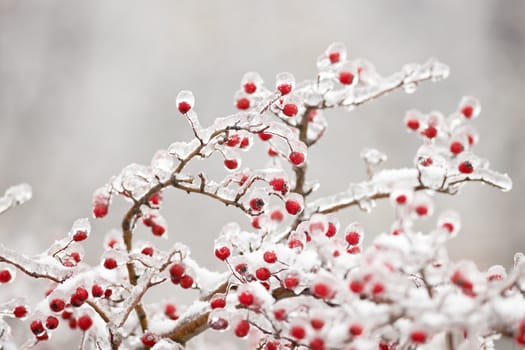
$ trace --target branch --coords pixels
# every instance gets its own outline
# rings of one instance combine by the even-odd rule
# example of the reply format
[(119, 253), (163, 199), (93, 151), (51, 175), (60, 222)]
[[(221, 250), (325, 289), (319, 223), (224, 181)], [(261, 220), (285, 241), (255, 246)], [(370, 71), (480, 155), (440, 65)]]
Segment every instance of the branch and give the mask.
[(479, 169), (476, 174), (471, 174), (467, 175), (459, 174), (445, 177), (440, 188), (435, 188), (421, 183), (418, 170), (414, 168), (408, 169), (409, 168), (402, 169), (384, 170), (374, 175), (371, 180), (351, 185), (349, 190), (326, 197), (318, 199), (312, 202), (306, 207), (305, 216), (307, 217), (315, 213), (331, 213), (365, 202), (383, 198), (388, 198), (394, 188), (391, 184), (413, 188), (415, 191), (428, 190), (433, 190), (438, 193), (453, 194), (457, 192), (459, 185), (468, 182), (480, 182), (495, 187), (504, 191), (508, 191), (512, 187), (512, 183), (507, 175), (498, 173), (488, 169)]
[(0, 245), (0, 262), (3, 262), (13, 266), (25, 274), (34, 278), (42, 278), (50, 280), (57, 283), (61, 283), (67, 279), (72, 275), (71, 269), (67, 269), (57, 264), (50, 265), (50, 259), (47, 259), (41, 255), (31, 258), (23, 254), (21, 254), (16, 251), (9, 249), (2, 245)]
[(32, 191), (31, 186), (25, 183), (23, 183), (18, 185), (10, 187), (5, 191), (4, 196), (0, 197), (0, 214), (15, 206), (21, 205), (32, 198)]

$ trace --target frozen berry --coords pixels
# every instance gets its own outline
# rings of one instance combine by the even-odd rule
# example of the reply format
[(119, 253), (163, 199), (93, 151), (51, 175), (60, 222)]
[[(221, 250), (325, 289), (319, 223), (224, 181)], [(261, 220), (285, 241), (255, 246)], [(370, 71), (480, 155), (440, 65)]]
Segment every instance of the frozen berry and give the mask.
[(111, 270), (117, 268), (118, 264), (116, 260), (112, 258), (106, 258), (104, 262), (104, 267), (107, 269)]
[(285, 204), (286, 209), (288, 213), (292, 215), (296, 215), (298, 213), (302, 210), (301, 204), (296, 201), (292, 200), (287, 200)]
[(463, 173), (464, 174), (471, 174), (474, 170), (474, 168), (471, 162), (467, 161), (463, 161), (465, 162), (460, 163), (458, 167), (459, 172)]
[(339, 80), (341, 84), (346, 85), (351, 85), (353, 81), (354, 77), (354, 76), (351, 72), (345, 71), (339, 73)]
[(186, 114), (190, 111), (192, 107), (191, 104), (185, 101), (180, 101), (178, 105), (178, 109), (181, 114)]
[(215, 249), (215, 256), (219, 259), (224, 261), (225, 260), (231, 255), (231, 252), (229, 248), (225, 246)]
[(305, 158), (304, 154), (300, 152), (295, 152), (295, 151), (290, 153), (289, 158), (290, 161), (293, 165), (298, 166), (304, 162)]
[(244, 90), (247, 94), (251, 94), (255, 92), (257, 89), (257, 85), (252, 82), (248, 82), (244, 84)]
[(59, 323), (59, 321), (56, 317), (52, 316), (49, 316), (46, 320), (46, 328), (52, 330), (57, 328)]
[(157, 336), (151, 332), (146, 332), (142, 335), (141, 340), (141, 342), (147, 347), (154, 347), (157, 341)]
[(283, 108), (283, 114), (286, 116), (291, 117), (295, 116), (298, 112), (298, 108), (297, 105), (293, 104), (285, 104)]
[(239, 98), (236, 103), (236, 107), (241, 110), (248, 110), (246, 109), (250, 108), (250, 100), (246, 98)]
[(59, 298), (56, 298), (52, 300), (51, 301), (49, 304), (50, 309), (54, 312), (61, 312), (65, 307), (65, 301)]

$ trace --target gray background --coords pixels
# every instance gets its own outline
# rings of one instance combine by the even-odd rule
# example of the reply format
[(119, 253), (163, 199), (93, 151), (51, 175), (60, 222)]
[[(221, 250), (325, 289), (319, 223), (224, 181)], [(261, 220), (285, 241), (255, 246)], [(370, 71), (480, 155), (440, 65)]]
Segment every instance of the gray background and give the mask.
[[(175, 110), (175, 96), (180, 89), (193, 89), (202, 124), (209, 125), (214, 118), (234, 111), (232, 96), (244, 71), (258, 70), (271, 87), (277, 72), (290, 71), (300, 80), (315, 77), (315, 58), (334, 40), (346, 43), (350, 57), (365, 57), (373, 61), (380, 72), (388, 75), (406, 63), (434, 56), (450, 65), (451, 77), (443, 82), (423, 85), (413, 96), (398, 92), (349, 113), (342, 111), (328, 112), (329, 129), (325, 139), (310, 153), (310, 179), (321, 180), (320, 196), (347, 188), (348, 182), (364, 179), (364, 169), (358, 156), (362, 147), (375, 147), (389, 154), (388, 167), (410, 165), (419, 141), (406, 133), (401, 122), (406, 109), (453, 111), (462, 95), (475, 95), (482, 101), (483, 113), (475, 124), (482, 137), (476, 152), (492, 161), (493, 168), (510, 173), (515, 187), (509, 194), (475, 184), (468, 185), (458, 197), (437, 197), (437, 210), (457, 209), (463, 217), (463, 233), (449, 245), (453, 259), (474, 259), (482, 269), (496, 263), (510, 266), (513, 252), (525, 249), (525, 221), (521, 219), (525, 209), (525, 155), (523, 98), (525, 71), (525, 0), (494, 1), (294, 1), (28, 1), (0, 0), (0, 190), (24, 180), (34, 186), (34, 199), (24, 207), (11, 210), (0, 218), (0, 240), (7, 245), (34, 254), (65, 233), (74, 219), (90, 215), (92, 192), (128, 163), (148, 163), (155, 150), (166, 147), (173, 141), (190, 138), (189, 128)], [(212, 254), (213, 238), (227, 220), (248, 221), (233, 209), (217, 206), (208, 199), (168, 191), (164, 212), (170, 223), (170, 243), (179, 240), (193, 247), (193, 254), (207, 266), (219, 266)], [(381, 203), (371, 216), (350, 208), (342, 214), (343, 221), (362, 220), (371, 235), (388, 229), (394, 216), (387, 203)], [(127, 205), (121, 202), (112, 207), (108, 219), (94, 223), (94, 233), (88, 244), (88, 261), (96, 263), (103, 235), (110, 227), (117, 227)], [(217, 158), (207, 164), (200, 163), (194, 169), (210, 167), (210, 173), (220, 177), (225, 173)], [(149, 294), (151, 299), (179, 290), (168, 286)], [(137, 237), (165, 244), (141, 229)], [(264, 165), (261, 149), (251, 165)], [(182, 293), (179, 301), (190, 297)]]

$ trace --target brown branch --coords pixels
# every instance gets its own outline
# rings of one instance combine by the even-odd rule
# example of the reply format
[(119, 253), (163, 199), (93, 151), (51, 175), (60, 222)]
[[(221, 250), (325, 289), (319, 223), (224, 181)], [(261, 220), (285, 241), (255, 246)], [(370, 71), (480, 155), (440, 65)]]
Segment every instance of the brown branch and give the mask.
[[(8, 250), (9, 254), (4, 255), (18, 255), (17, 259), (10, 259), (4, 256), (0, 256), (0, 262), (8, 264), (16, 268), (20, 271), (29, 276), (37, 279), (40, 278), (47, 279), (57, 283), (62, 283), (68, 278), (70, 274), (65, 269), (60, 271), (65, 275), (60, 276), (43, 273), (32, 271), (26, 267), (34, 264), (34, 260), (28, 258), (13, 251)], [(3, 250), (7, 250), (8, 249), (2, 246)], [(18, 260), (22, 262), (16, 262), (15, 260)]]
[[(307, 166), (306, 162), (299, 166), (294, 166), (293, 169), (295, 173), (296, 177), (295, 186), (292, 191), (301, 195), (305, 196), (304, 186), (306, 181), (306, 176)], [(309, 122), (308, 117), (312, 108), (306, 108), (306, 109), (303, 115), (300, 123), (297, 127), (299, 130), (299, 140), (303, 142), (307, 146), (307, 134), (308, 126)]]

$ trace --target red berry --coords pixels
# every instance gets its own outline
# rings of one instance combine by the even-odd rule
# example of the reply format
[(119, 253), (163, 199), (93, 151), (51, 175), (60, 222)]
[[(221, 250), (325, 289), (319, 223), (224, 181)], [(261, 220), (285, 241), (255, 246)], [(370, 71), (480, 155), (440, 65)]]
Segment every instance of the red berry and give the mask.
[(211, 300), (210, 305), (212, 309), (223, 308), (226, 306), (226, 302), (225, 299), (219, 297)]
[(277, 256), (275, 252), (273, 251), (267, 251), (263, 254), (263, 258), (265, 262), (270, 263), (275, 263), (277, 260)]
[(50, 309), (54, 312), (60, 312), (65, 308), (65, 304), (64, 300), (57, 298), (56, 298), (52, 300), (51, 301), (49, 305)]
[(428, 214), (428, 207), (425, 205), (417, 205), (415, 209), (416, 213), (420, 216), (424, 216)]
[(247, 137), (243, 137), (240, 143), (239, 147), (242, 149), (243, 149), (249, 146), (250, 142), (250, 139)]
[(106, 258), (104, 262), (104, 267), (107, 269), (111, 270), (117, 268), (118, 264), (116, 260), (112, 258)]
[(141, 250), (141, 254), (146, 255), (151, 257), (152, 255), (153, 257), (154, 251), (153, 247), (145, 246), (147, 247), (145, 247)]
[(292, 90), (292, 85), (290, 84), (282, 83), (284, 84), (280, 84), (277, 88), (281, 93), (282, 95), (286, 95), (290, 93)]
[(45, 330), (41, 320), (33, 320), (30, 324), (30, 329), (34, 335), (39, 335), (43, 333)]
[(332, 297), (333, 295), (331, 288), (326, 284), (324, 283), (316, 283), (313, 287), (313, 295), (316, 297), (323, 299), (328, 299)]
[(108, 212), (108, 206), (105, 204), (99, 204), (95, 204), (95, 205), (93, 209), (93, 214), (95, 218), (101, 218), (106, 216)]
[(273, 211), (272, 211), (270, 215), (271, 220), (279, 222), (282, 222), (284, 218), (284, 217), (283, 213), (279, 210), (278, 209)]
[(444, 228), (450, 233), (452, 233), (454, 230), (454, 225), (452, 223), (446, 222), (447, 223), (443, 223), (442, 226)]
[(268, 280), (271, 276), (271, 272), (266, 268), (265, 267), (261, 267), (256, 270), (256, 276), (259, 280), (264, 281)]
[(164, 312), (166, 316), (172, 319), (174, 319), (175, 316), (176, 318), (176, 308), (174, 304), (169, 303), (165, 305), (165, 307)]
[(92, 286), (92, 296), (95, 297), (102, 297), (104, 293), (104, 291), (102, 287), (100, 285), (96, 284)]
[(224, 164), (228, 169), (233, 170), (237, 168), (238, 166), (238, 161), (235, 159), (226, 159), (225, 161), (224, 159)]
[(11, 281), (12, 277), (10, 270), (6, 269), (2, 269), (4, 270), (0, 270), (0, 283), (6, 283), (10, 281)]
[(306, 335), (306, 332), (303, 326), (299, 325), (296, 325), (292, 327), (290, 331), (290, 335), (295, 338), (301, 340), (299, 339), (303, 339)]
[(372, 289), (372, 294), (376, 295), (381, 293), (384, 292), (385, 288), (383, 284), (378, 282), (376, 283), (375, 283)]
[(340, 58), (340, 53), (338, 52), (333, 52), (328, 55), (328, 57), (329, 59), (332, 64), (339, 62)]
[(523, 332), (519, 332), (515, 337), (516, 342), (520, 345), (525, 346), (525, 333)]
[(290, 153), (289, 158), (290, 161), (293, 165), (298, 166), (304, 162), (305, 158), (304, 154), (300, 152), (295, 152), (295, 151)]
[(361, 250), (359, 246), (353, 246), (349, 249), (347, 249), (347, 253), (350, 254), (357, 254), (361, 252)]
[(189, 112), (192, 108), (191, 104), (185, 101), (181, 101), (178, 105), (178, 109), (181, 114), (185, 114)]
[(253, 228), (258, 229), (262, 228), (261, 227), (259, 221), (259, 217), (254, 217), (252, 220), (251, 224)]
[(89, 295), (87, 290), (81, 287), (78, 287), (75, 292), (72, 296), (70, 302), (73, 306), (78, 307), (80, 306), (88, 299)]
[(286, 182), (283, 178), (273, 178), (269, 183), (273, 190), (285, 194), (287, 191), (288, 190)]
[(65, 320), (70, 319), (72, 315), (72, 312), (68, 311), (63, 311), (61, 315), (61, 317)]
[(183, 264), (177, 263), (171, 266), (169, 271), (171, 276), (181, 277), (183, 276), (185, 271), (185, 267)]
[(76, 263), (80, 262), (81, 260), (81, 258), (80, 253), (76, 252), (71, 252), (70, 255)]
[(359, 294), (363, 292), (364, 288), (364, 286), (362, 282), (358, 281), (351, 281), (351, 282), (349, 286), (351, 291), (357, 294)]
[(263, 208), (265, 203), (264, 203), (263, 199), (259, 198), (254, 198), (250, 200), (249, 204), (252, 210), (257, 211), (261, 211)]
[(292, 215), (295, 215), (300, 212), (302, 208), (300, 204), (297, 202), (293, 200), (288, 200), (287, 202), (286, 200), (285, 206), (288, 213)]
[(464, 107), (463, 107), (461, 111), (462, 114), (467, 118), (471, 118), (473, 114), (474, 108), (472, 106), (468, 105)]
[(73, 236), (73, 240), (79, 242), (77, 241), (82, 241), (86, 239), (87, 237), (87, 232), (82, 230), (75, 232), (75, 234)]
[(344, 71), (339, 74), (339, 80), (341, 84), (348, 85), (352, 84), (354, 77), (354, 75), (350, 72)]
[(162, 196), (160, 192), (157, 192), (153, 194), (149, 197), (149, 200), (150, 204), (158, 206), (160, 203), (162, 199)]
[(21, 305), (17, 306), (16, 306), (13, 311), (13, 315), (17, 318), (22, 318), (26, 316), (28, 312), (27, 308), (25, 306)]
[(322, 329), (324, 326), (324, 320), (317, 318), (313, 318), (310, 323), (313, 329), (318, 330)]
[(185, 289), (188, 289), (192, 287), (194, 282), (192, 277), (188, 275), (185, 275), (181, 277), (180, 282), (180, 286)]
[(301, 250), (304, 248), (304, 244), (299, 240), (297, 239), (293, 239), (289, 241), (288, 246), (291, 249), (295, 249), (297, 248)]
[(225, 260), (231, 255), (231, 252), (229, 248), (225, 246), (215, 249), (215, 256), (219, 259), (224, 261)]
[(423, 131), (423, 135), (430, 139), (435, 138), (437, 135), (438, 134), (438, 130), (433, 126), (429, 126)]
[(246, 273), (248, 270), (247, 264), (241, 263), (239, 265), (238, 263), (235, 267), (236, 272), (237, 272), (242, 275), (246, 274)]
[(400, 195), (396, 197), (396, 202), (401, 205), (405, 204), (407, 200), (407, 197), (404, 195)]
[(410, 334), (410, 338), (412, 342), (418, 344), (422, 344), (426, 342), (426, 339), (427, 337), (425, 332), (420, 330), (415, 330)]
[(104, 292), (104, 298), (108, 299), (110, 298), (112, 294), (112, 290), (108, 288), (108, 290), (107, 288)]
[(238, 299), (240, 304), (246, 306), (250, 306), (254, 301), (254, 296), (250, 292), (246, 291), (238, 295)]
[(328, 229), (326, 233), (326, 236), (329, 237), (333, 237), (337, 232), (337, 228), (335, 224), (330, 222), (328, 224)]
[(278, 343), (276, 342), (267, 342), (265, 348), (265, 350), (277, 350), (278, 348)]
[(274, 316), (277, 321), (283, 321), (286, 319), (287, 315), (287, 314), (286, 310), (281, 308), (282, 309), (278, 309), (274, 310)]
[(358, 336), (362, 334), (363, 330), (362, 326), (358, 324), (352, 324), (349, 329), (349, 333), (353, 335), (354, 336)]
[(293, 104), (285, 104), (283, 108), (283, 114), (289, 117), (293, 117), (294, 116), (298, 113), (298, 109), (297, 105)]
[(266, 141), (272, 138), (272, 134), (263, 132), (259, 132), (258, 134), (259, 138), (263, 141)]
[(151, 227), (151, 231), (153, 235), (158, 236), (162, 236), (166, 231), (165, 227), (164, 227), (161, 225), (155, 224)]
[(406, 121), (406, 126), (410, 129), (414, 131), (418, 129), (419, 129), (420, 124), (418, 120), (413, 119)]
[(237, 337), (244, 337), (248, 334), (250, 327), (250, 325), (248, 321), (246, 320), (241, 320), (237, 325), (235, 328), (234, 332)]
[(277, 151), (270, 147), (267, 152), (270, 157), (274, 157), (279, 155), (278, 151)]
[(225, 141), (226, 146), (230, 147), (234, 147), (238, 145), (240, 143), (241, 139), (239, 135), (238, 134), (234, 134), (230, 136), (226, 142)]
[(141, 342), (147, 347), (154, 347), (157, 341), (157, 337), (154, 333), (150, 332), (146, 332), (142, 335), (141, 340)]
[(359, 244), (361, 236), (360, 235), (358, 232), (350, 232), (346, 234), (345, 239), (349, 245), (355, 245)]
[(247, 110), (250, 106), (250, 100), (246, 98), (239, 98), (236, 103), (236, 107), (241, 110)]
[(56, 317), (52, 316), (49, 316), (46, 321), (46, 325), (45, 325), (47, 329), (51, 329), (52, 330), (57, 328), (59, 323), (59, 321)]
[(309, 344), (311, 350), (323, 350), (325, 349), (324, 345), (324, 341), (320, 338), (315, 338), (311, 340)]
[(116, 239), (111, 239), (108, 243), (108, 247), (113, 249), (118, 242)]
[(454, 154), (458, 154), (462, 152), (464, 149), (463, 144), (462, 146), (461, 142), (456, 141), (450, 144), (450, 152)]
[(284, 281), (284, 286), (288, 289), (292, 289), (299, 285), (299, 280), (297, 276), (295, 275), (287, 275)]
[(255, 92), (257, 90), (257, 86), (252, 82), (248, 82), (244, 84), (244, 90), (247, 94), (251, 94)]
[(461, 173), (466, 174), (471, 174), (474, 170), (473, 164), (468, 161), (463, 161), (465, 162), (460, 163), (458, 167), (458, 169)]
[(425, 167), (429, 166), (433, 164), (433, 162), (432, 158), (428, 157), (421, 160), (421, 165)]
[[(153, 215), (147, 215), (149, 216), (145, 216), (142, 221), (145, 226), (148, 227), (152, 227), (154, 224), (155, 226), (154, 217)], [(116, 241), (115, 242), (116, 244)]]
[(77, 325), (77, 320), (75, 318), (71, 317), (68, 322), (68, 324), (71, 330), (72, 329), (76, 329)]

